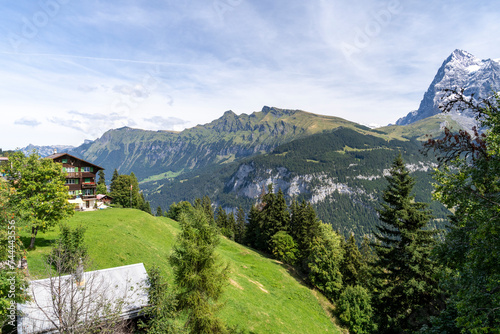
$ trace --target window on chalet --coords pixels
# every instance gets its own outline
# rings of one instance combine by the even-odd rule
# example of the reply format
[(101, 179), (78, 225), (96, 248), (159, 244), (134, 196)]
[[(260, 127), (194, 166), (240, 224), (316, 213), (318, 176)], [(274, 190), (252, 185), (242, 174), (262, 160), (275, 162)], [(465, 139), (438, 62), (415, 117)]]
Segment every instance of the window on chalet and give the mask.
[(94, 195), (94, 190), (92, 189), (85, 189), (84, 191), (84, 195)]
[(62, 163), (67, 163), (67, 159), (62, 159)]
[(78, 184), (78, 181), (80, 180), (76, 179), (66, 179), (66, 184)]
[(82, 172), (91, 172), (91, 167), (82, 167)]
[(84, 183), (91, 183), (91, 178), (84, 178)]

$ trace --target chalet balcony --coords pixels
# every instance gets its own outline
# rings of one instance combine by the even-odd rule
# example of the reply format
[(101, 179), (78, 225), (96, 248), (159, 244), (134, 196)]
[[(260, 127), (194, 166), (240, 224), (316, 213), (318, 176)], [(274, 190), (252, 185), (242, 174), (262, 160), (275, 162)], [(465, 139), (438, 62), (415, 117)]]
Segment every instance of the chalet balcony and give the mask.
[(82, 189), (95, 188), (96, 188), (96, 183), (94, 182), (88, 182), (86, 183), (82, 183)]
[(96, 173), (90, 172), (66, 172), (66, 178), (83, 178), (88, 177), (93, 178), (95, 177)]
[(83, 200), (89, 200), (98, 198), (95, 196), (97, 195), (80, 195), (76, 196), (70, 196), (70, 198), (68, 199), (74, 200), (78, 198), (81, 198)]

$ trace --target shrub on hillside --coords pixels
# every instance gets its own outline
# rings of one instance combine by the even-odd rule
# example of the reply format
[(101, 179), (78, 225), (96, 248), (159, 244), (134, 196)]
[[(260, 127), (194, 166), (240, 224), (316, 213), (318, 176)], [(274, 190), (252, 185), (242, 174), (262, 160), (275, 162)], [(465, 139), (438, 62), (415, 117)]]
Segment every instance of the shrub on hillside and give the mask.
[(338, 316), (342, 323), (348, 327), (350, 332), (359, 334), (370, 333), (377, 330), (372, 318), (373, 312), (371, 305), (371, 297), (368, 290), (358, 285), (355, 286), (347, 286), (341, 294), (337, 303)]
[(285, 263), (293, 265), (296, 260), (297, 247), (295, 242), (291, 236), (284, 231), (280, 231), (272, 236), (271, 241), (272, 252), (275, 257), (279, 260)]

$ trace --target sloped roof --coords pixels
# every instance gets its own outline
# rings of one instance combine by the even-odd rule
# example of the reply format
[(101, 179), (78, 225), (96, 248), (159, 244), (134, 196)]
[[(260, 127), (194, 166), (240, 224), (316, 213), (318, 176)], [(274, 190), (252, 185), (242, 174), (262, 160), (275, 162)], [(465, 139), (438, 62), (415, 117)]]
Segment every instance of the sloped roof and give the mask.
[(146, 290), (148, 276), (143, 263), (130, 265), (83, 273), (85, 282), (82, 287), (76, 287), (74, 276), (70, 275), (39, 280), (31, 281), (29, 291), (33, 301), (27, 304), (16, 304), (23, 315), (18, 317), (18, 334), (37, 333), (48, 333), (55, 331), (56, 327), (53, 323), (59, 323), (54, 311), (54, 295), (52, 291), (56, 290), (50, 286), (62, 286), (69, 296), (65, 296), (68, 301), (71, 297), (82, 309), (92, 308), (104, 300), (114, 305), (124, 298), (126, 302), (120, 315), (121, 319), (128, 319), (136, 317), (141, 309), (148, 304), (148, 296)]
[(67, 153), (56, 153), (46, 157), (47, 159), (51, 159), (53, 160), (61, 157), (66, 156), (82, 161), (92, 166), (97, 168), (99, 170), (104, 170), (104, 168), (89, 162), (74, 156)]
[(112, 201), (112, 197), (108, 195), (104, 194), (97, 194), (96, 196), (97, 200), (106, 199), (111, 199)]

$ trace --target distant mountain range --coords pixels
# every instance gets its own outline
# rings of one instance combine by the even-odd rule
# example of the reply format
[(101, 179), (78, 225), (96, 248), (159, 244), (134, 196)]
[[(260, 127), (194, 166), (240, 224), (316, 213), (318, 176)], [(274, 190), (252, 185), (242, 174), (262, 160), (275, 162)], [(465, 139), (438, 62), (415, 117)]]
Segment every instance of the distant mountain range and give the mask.
[[(413, 175), (418, 177), (417, 200), (430, 202), (432, 189), (430, 172), (436, 164), (432, 157), (424, 157), (420, 152), (425, 135), (439, 136), (445, 126), (455, 128), (470, 128), (475, 120), (469, 113), (453, 111), (449, 114), (439, 113), (444, 88), (464, 88), (466, 94), (473, 94), (477, 97), (486, 97), (494, 90), (500, 90), (500, 63), (496, 60), (480, 60), (465, 51), (455, 50), (443, 63), (422, 100), (419, 109), (398, 120), (396, 125), (374, 129), (336, 117), (313, 114), (305, 111), (263, 107), (261, 111), (238, 115), (230, 110), (214, 121), (179, 132), (165, 131), (150, 131), (125, 127), (108, 131), (95, 141), (87, 141), (76, 149), (66, 146), (26, 147), (25, 152), (35, 148), (43, 155), (49, 155), (55, 150), (64, 151), (104, 167), (108, 181), (115, 168), (122, 174), (133, 172), (138, 178), (145, 195), (155, 209), (158, 205), (166, 210), (171, 203), (209, 195), (216, 205), (221, 205), (229, 211), (241, 206), (248, 210), (265, 187), (271, 183), (285, 192), (288, 198), (294, 197), (312, 202), (321, 218), (344, 233), (369, 234), (378, 219), (375, 211), (386, 183), (383, 177), (397, 153), (402, 153)], [(444, 218), (448, 211), (435, 201), (431, 205), (438, 218)]]
[[(438, 165), (432, 157), (425, 157), (420, 154), (421, 144), (416, 138), (387, 140), (385, 136), (393, 131), (390, 127), (386, 133), (364, 134), (354, 129), (339, 127), (332, 130), (297, 139), (278, 146), (271, 152), (241, 159), (234, 162), (218, 165), (213, 165), (205, 169), (191, 171), (170, 179), (151, 180), (142, 183), (141, 187), (154, 208), (160, 206), (166, 210), (171, 203), (185, 200), (192, 201), (207, 194), (215, 203), (230, 211), (242, 207), (247, 212), (269, 184), (273, 184), (276, 190), (281, 189), (289, 200), (293, 197), (311, 202), (317, 211), (320, 218), (348, 236), (353, 231), (358, 237), (370, 233), (379, 219), (376, 212), (382, 191), (386, 186), (385, 179), (393, 159), (401, 152), (412, 175), (418, 179), (416, 190), (417, 200), (431, 203), (431, 170)], [(437, 202), (433, 202), (432, 208), (437, 218), (445, 218), (449, 212)], [(425, 122), (417, 122), (424, 127), (429, 125)], [(438, 127), (440, 122), (434, 122)]]
[(363, 133), (371, 133), (370, 128), (336, 117), (317, 115), (302, 111), (264, 107), (261, 111), (250, 114), (237, 115), (229, 110), (220, 118), (210, 123), (187, 129), (181, 132), (140, 130), (126, 127), (107, 131), (102, 137), (91, 143), (83, 145), (72, 150), (73, 154), (103, 167), (110, 173), (116, 168), (122, 173), (129, 173), (133, 171), (139, 180), (159, 178), (172, 174), (178, 175), (184, 173), (230, 162), (254, 155), (271, 152), (273, 148), (296, 139), (340, 127), (352, 128)]
[(42, 146), (38, 146), (31, 144), (29, 144), (29, 145), (19, 150), (22, 152), (27, 155), (32, 153), (34, 151), (38, 152), (39, 156), (45, 157), (50, 155), (54, 153), (54, 151), (61, 152), (67, 152), (72, 150), (76, 147), (68, 145), (56, 145)]
[[(418, 109), (399, 119), (396, 123), (398, 125), (407, 125), (426, 118), (440, 113), (439, 105), (442, 103), (443, 89), (464, 88), (464, 93), (468, 96), (474, 94), (475, 98), (481, 99), (489, 96), (493, 91), (500, 91), (500, 59), (495, 60), (493, 59), (480, 60), (468, 52), (461, 50), (455, 50), (442, 64), (424, 96)], [(466, 111), (464, 112), (454, 110), (451, 112), (452, 118), (456, 120), (463, 128), (467, 129), (471, 128), (474, 123), (473, 115)]]

